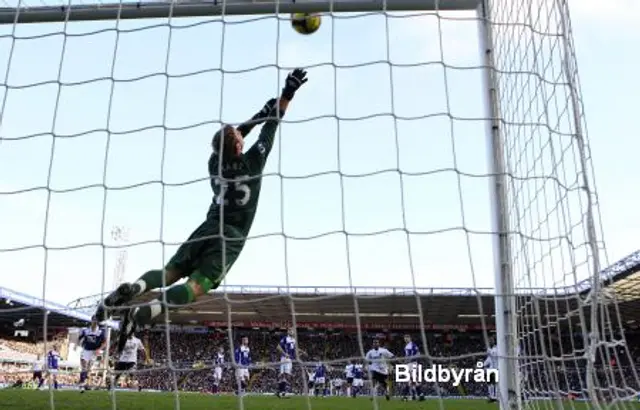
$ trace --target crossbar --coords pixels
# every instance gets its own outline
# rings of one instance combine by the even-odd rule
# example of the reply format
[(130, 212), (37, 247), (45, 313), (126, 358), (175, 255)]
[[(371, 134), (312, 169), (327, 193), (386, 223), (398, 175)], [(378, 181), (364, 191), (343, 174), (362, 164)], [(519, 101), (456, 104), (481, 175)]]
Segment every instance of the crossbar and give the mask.
[(211, 2), (193, 1), (121, 3), (94, 4), (88, 5), (24, 7), (18, 8), (0, 8), (0, 24), (29, 23), (47, 23), (71, 21), (98, 21), (103, 20), (196, 17), (230, 15), (258, 15), (282, 13), (368, 12), (385, 11), (459, 11), (476, 9), (480, 0), (315, 0), (287, 0), (281, 1), (241, 0), (215, 1)]

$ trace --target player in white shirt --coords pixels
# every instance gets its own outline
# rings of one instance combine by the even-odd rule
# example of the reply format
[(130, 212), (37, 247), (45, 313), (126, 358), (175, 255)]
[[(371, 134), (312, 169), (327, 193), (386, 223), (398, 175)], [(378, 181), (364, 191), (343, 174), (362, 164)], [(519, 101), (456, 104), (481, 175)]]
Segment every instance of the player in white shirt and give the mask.
[(344, 372), (346, 381), (346, 394), (347, 396), (351, 396), (351, 392), (353, 384), (354, 379), (354, 375), (355, 361), (352, 361), (346, 365), (345, 368)]
[[(484, 362), (484, 369), (498, 369), (498, 351), (497, 346), (495, 343), (495, 339), (492, 337), (490, 340), (491, 346), (487, 351), (487, 356)], [(488, 383), (488, 402), (497, 402), (497, 397), (496, 390), (497, 386), (493, 383)]]
[(32, 381), (36, 381), (36, 379), (38, 383), (37, 387), (39, 390), (42, 386), (44, 382), (43, 371), (43, 366), (44, 364), (41, 355), (38, 355), (36, 360), (33, 364), (33, 370)]
[(123, 349), (115, 365), (114, 369), (116, 373), (113, 384), (116, 386), (121, 376), (126, 375), (131, 376), (129, 372), (135, 369), (138, 362), (138, 352), (140, 351), (144, 352), (145, 348), (141, 340), (132, 333), (126, 341)]
[(219, 347), (214, 357), (214, 367), (213, 376), (214, 380), (213, 393), (219, 393), (220, 389), (220, 385), (222, 381), (223, 369), (225, 362), (224, 350), (223, 346), (219, 346)]
[(372, 349), (368, 351), (365, 357), (370, 375), (371, 375), (372, 389), (372, 393), (376, 393), (379, 387), (383, 391), (386, 399), (390, 401), (390, 395), (388, 382), (389, 374), (389, 369), (387, 361), (395, 356), (390, 351), (383, 347), (381, 347), (378, 339), (374, 339)]
[(311, 396), (314, 394), (315, 376), (315, 370), (314, 368), (310, 368), (310, 370), (306, 371), (308, 379), (307, 388), (308, 386), (308, 395)]
[(337, 377), (337, 378), (332, 379), (330, 384), (332, 388), (332, 390), (331, 395), (340, 396), (341, 396), (343, 392), (344, 380), (341, 378)]

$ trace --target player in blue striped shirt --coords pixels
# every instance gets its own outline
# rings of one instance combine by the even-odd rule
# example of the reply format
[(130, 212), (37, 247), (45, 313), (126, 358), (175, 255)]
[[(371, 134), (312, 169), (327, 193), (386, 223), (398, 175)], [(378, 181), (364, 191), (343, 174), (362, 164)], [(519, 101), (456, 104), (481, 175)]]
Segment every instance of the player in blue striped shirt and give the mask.
[(236, 367), (236, 378), (238, 386), (237, 389), (237, 394), (239, 395), (243, 393), (247, 387), (250, 377), (249, 367), (252, 363), (251, 354), (248, 337), (244, 336), (241, 340), (241, 345), (236, 348), (234, 352), (234, 356)]
[(275, 347), (280, 355), (280, 379), (278, 385), (278, 390), (276, 394), (277, 397), (284, 397), (286, 394), (288, 386), (293, 382), (292, 378), (293, 360), (295, 360), (298, 352), (302, 355), (307, 355), (307, 353), (298, 346), (295, 336), (295, 328), (289, 328), (287, 334), (281, 338), (279, 344)]
[[(405, 343), (404, 354), (407, 363), (413, 370), (413, 368), (417, 369), (419, 357), (420, 357), (420, 351), (417, 344), (413, 342), (410, 335), (406, 334), (404, 338)], [(411, 396), (413, 400), (417, 400), (418, 395), (422, 396), (421, 390), (419, 385), (414, 382), (411, 382), (404, 385), (403, 400), (407, 401), (409, 396)]]
[(91, 370), (100, 350), (104, 348), (106, 344), (106, 333), (104, 328), (100, 327), (96, 317), (93, 317), (89, 328), (82, 329), (78, 340), (82, 348), (81, 359), (81, 371), (79, 384), (85, 391), (89, 389), (88, 377)]
[(54, 388), (58, 390), (57, 372), (58, 374), (61, 359), (58, 345), (54, 345), (52, 349), (47, 353), (46, 362), (46, 370), (48, 375), (53, 381)]
[(314, 372), (314, 393), (316, 397), (320, 395), (320, 391), (322, 391), (322, 396), (326, 397), (328, 390), (326, 383), (327, 369), (325, 365), (320, 361), (316, 366)]
[(361, 392), (364, 387), (364, 375), (365, 377), (363, 365), (354, 361), (353, 364), (353, 379), (351, 395), (354, 399)]

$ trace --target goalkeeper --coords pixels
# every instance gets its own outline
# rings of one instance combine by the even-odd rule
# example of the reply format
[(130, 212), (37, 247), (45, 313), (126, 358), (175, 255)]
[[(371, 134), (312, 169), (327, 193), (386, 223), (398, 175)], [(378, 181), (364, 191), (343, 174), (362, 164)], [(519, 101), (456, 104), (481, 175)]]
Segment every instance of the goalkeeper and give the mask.
[[(105, 309), (125, 305), (138, 296), (151, 290), (171, 285), (183, 278), (189, 278), (184, 284), (173, 286), (166, 291), (166, 302), (171, 305), (184, 305), (192, 302), (209, 291), (218, 287), (242, 250), (254, 219), (257, 208), (261, 185), (261, 176), (274, 141), (276, 131), (280, 121), (296, 92), (307, 80), (305, 70), (297, 69), (288, 75), (280, 99), (269, 99), (263, 109), (246, 122), (236, 128), (225, 124), (214, 136), (212, 142), (213, 152), (208, 162), (208, 166), (214, 198), (205, 220), (179, 249), (163, 270), (150, 270), (133, 283), (124, 283), (106, 297), (96, 313), (99, 320), (105, 320)], [(163, 313), (167, 307), (160, 297), (146, 305), (124, 310), (118, 341), (118, 352), (122, 351), (128, 337), (137, 326), (147, 324)], [(255, 126), (264, 123), (257, 141), (243, 154), (244, 139)]]

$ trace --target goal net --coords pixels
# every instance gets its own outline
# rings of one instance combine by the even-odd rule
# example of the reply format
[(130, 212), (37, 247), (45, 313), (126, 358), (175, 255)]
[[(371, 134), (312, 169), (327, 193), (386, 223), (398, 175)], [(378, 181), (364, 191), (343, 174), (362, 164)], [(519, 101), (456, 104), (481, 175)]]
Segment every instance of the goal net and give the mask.
[[(247, 394), (277, 391), (280, 356), (275, 346), (292, 326), (300, 348), (309, 353), (294, 360), (294, 377), (287, 389), (306, 396), (310, 374), (318, 361), (328, 364), (327, 381), (347, 377), (342, 370), (353, 360), (360, 363), (376, 338), (401, 359), (406, 332), (420, 348), (420, 363), (462, 369), (484, 361), (494, 338), (498, 345), (493, 363), (501, 377), (494, 395), (503, 408), (553, 407), (565, 399), (582, 399), (595, 408), (606, 402), (624, 403), (638, 391), (638, 378), (624, 333), (616, 294), (608, 293), (599, 276), (606, 264), (567, 4), (565, 0), (444, 0), (334, 1), (123, 2), (118, 4), (8, 0), (0, 12), (0, 176), (0, 225), (0, 265), (12, 274), (11, 287), (60, 302), (108, 292), (122, 279), (132, 281), (147, 270), (161, 267), (203, 219), (212, 196), (206, 167), (213, 135), (223, 124), (240, 124), (281, 91), (287, 73), (298, 66), (307, 69), (309, 80), (292, 101), (264, 170), (259, 210), (245, 248), (219, 291), (163, 317), (141, 337), (149, 360), (135, 372), (140, 388), (173, 391), (176, 408), (189, 399), (178, 391), (209, 391), (213, 385), (215, 351), (221, 345), (230, 367), (218, 389), (230, 393), (236, 389), (233, 351), (247, 334), (254, 356)], [(425, 382), (420, 393), (393, 382), (393, 396), (486, 396), (487, 384), (471, 381), (459, 385)], [(322, 27), (311, 36), (298, 35), (290, 26), (290, 12), (322, 12)], [(308, 399), (294, 408), (332, 408), (330, 403)], [(130, 227), (126, 246), (111, 231), (112, 226)], [(219, 405), (244, 408), (246, 398), (240, 397)], [(126, 277), (122, 278), (122, 251), (126, 247)], [(79, 305), (91, 310), (100, 297)], [(365, 382), (361, 395), (375, 395)]]

